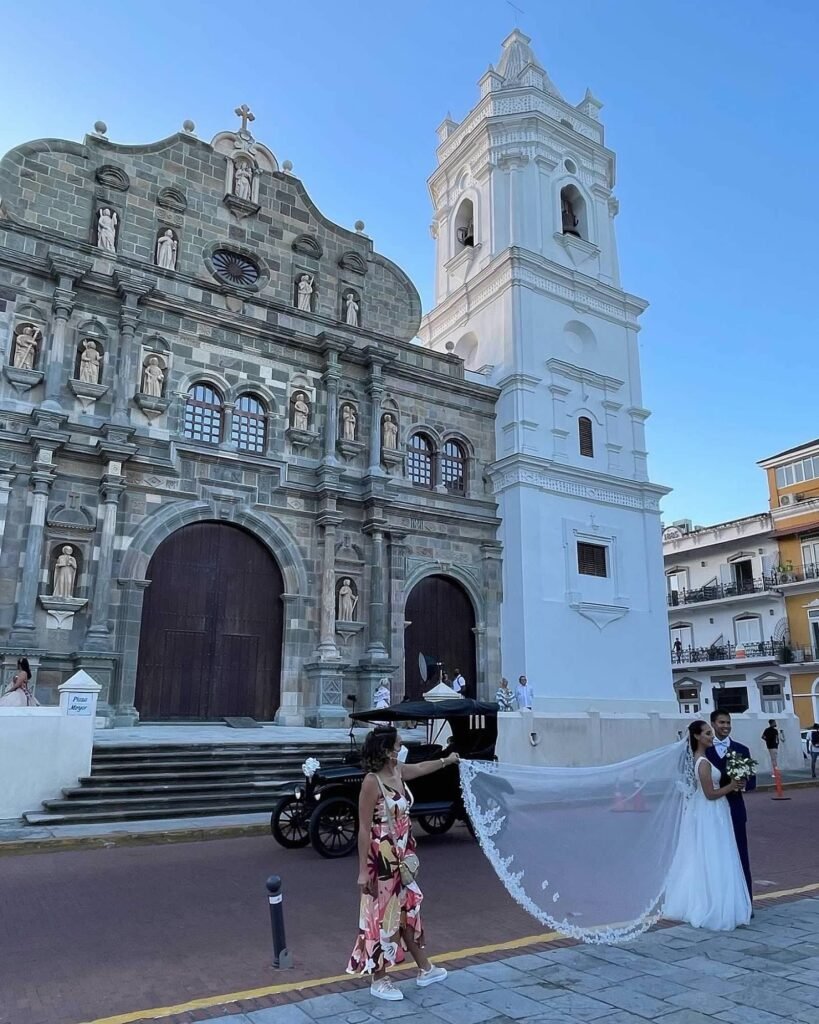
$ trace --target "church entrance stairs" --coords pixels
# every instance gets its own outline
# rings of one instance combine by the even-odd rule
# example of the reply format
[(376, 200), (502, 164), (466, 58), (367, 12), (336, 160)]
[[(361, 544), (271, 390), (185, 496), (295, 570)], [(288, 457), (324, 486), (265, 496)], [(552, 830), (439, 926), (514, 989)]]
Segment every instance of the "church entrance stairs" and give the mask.
[(42, 809), (24, 814), (26, 824), (44, 826), (240, 814), (270, 811), (276, 798), (302, 776), (302, 763), (311, 756), (328, 763), (339, 761), (350, 751), (349, 742), (278, 744), (271, 743), (189, 744), (116, 744), (109, 741), (95, 746), (90, 775), (79, 779), (77, 785), (63, 789), (62, 797), (45, 801)]

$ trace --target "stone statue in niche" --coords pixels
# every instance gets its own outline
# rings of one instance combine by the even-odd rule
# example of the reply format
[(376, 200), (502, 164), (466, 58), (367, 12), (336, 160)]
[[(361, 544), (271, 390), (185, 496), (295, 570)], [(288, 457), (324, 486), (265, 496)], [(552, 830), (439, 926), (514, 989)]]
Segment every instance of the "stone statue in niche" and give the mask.
[(342, 408), (342, 436), (344, 441), (355, 441), (357, 429), (357, 417), (356, 412), (353, 406), (349, 404), (345, 404)]
[(354, 622), (358, 598), (353, 587), (351, 579), (344, 578), (338, 592), (338, 600), (337, 617), (339, 621), (346, 622)]
[(165, 377), (159, 358), (156, 356), (149, 356), (145, 362), (143, 370), (141, 393), (150, 397), (160, 398), (162, 394), (163, 385)]
[(249, 163), (245, 160), (236, 160), (234, 164), (233, 192), (236, 197), (243, 200), (250, 201), (252, 197), (252, 192), (253, 170)]
[(76, 581), (78, 563), (73, 553), (73, 546), (66, 545), (61, 548), (61, 552), (55, 561), (52, 597), (70, 599), (74, 597), (74, 589)]
[(347, 325), (359, 327), (359, 317), (360, 305), (354, 292), (350, 291), (345, 295), (345, 320)]
[(382, 443), (383, 447), (391, 450), (397, 449), (398, 443), (398, 427), (393, 416), (389, 413), (385, 413), (382, 420)]
[(26, 370), (34, 370), (38, 345), (41, 335), (40, 331), (32, 325), (26, 325), (16, 336), (14, 349), (12, 357), (12, 363), (15, 368)]
[(112, 253), (116, 253), (116, 233), (118, 222), (118, 217), (117, 213), (108, 208), (102, 208), (98, 214), (97, 239), (97, 247)]
[(314, 278), (310, 275), (305, 273), (301, 275), (298, 282), (297, 297), (297, 307), (299, 310), (312, 312), (312, 299), (314, 288)]
[(102, 359), (96, 344), (93, 340), (87, 339), (82, 342), (82, 353), (80, 357), (79, 378), (82, 382), (95, 385), (99, 383)]
[(292, 427), (296, 430), (307, 432), (309, 424), (310, 407), (304, 392), (299, 391), (295, 393), (292, 405)]
[(156, 254), (156, 265), (164, 269), (175, 270), (177, 260), (178, 244), (172, 230), (168, 229), (160, 235), (157, 241)]

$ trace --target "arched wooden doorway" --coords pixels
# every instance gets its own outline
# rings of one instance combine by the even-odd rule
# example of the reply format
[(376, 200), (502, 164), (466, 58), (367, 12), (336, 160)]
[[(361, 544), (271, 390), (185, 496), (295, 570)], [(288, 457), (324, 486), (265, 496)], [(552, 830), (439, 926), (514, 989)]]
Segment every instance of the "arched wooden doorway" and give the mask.
[(419, 655), (441, 663), (451, 679), (455, 670), (460, 669), (467, 682), (466, 695), (475, 697), (477, 682), (476, 674), (475, 615), (472, 603), (464, 588), (456, 581), (446, 576), (432, 575), (421, 579), (409, 594), (405, 609), (405, 621), (410, 622), (405, 631), (404, 655), (405, 696), (417, 698), (438, 680), (430, 674), (429, 682), (424, 682), (419, 670)]
[(271, 720), (279, 704), (283, 615), (282, 601), (283, 581), (279, 567), (266, 548), (250, 534), (234, 526), (208, 521), (182, 527), (160, 544), (148, 565), (147, 579), (151, 581), (143, 605), (135, 702), (142, 721), (177, 719), (214, 720), (234, 716), (248, 716), (260, 720)]

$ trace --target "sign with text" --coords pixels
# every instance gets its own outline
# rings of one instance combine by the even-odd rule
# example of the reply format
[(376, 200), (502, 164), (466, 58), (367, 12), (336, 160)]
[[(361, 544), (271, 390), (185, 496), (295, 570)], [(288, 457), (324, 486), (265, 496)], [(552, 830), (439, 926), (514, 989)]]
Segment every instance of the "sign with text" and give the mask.
[(90, 716), (92, 712), (92, 707), (94, 694), (88, 693), (69, 693), (66, 709), (66, 714), (73, 716)]

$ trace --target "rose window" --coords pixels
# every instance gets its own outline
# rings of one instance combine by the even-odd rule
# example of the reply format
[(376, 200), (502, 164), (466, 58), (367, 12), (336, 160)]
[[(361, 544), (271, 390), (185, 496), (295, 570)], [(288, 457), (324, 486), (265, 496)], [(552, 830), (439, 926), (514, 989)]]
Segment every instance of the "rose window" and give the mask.
[(259, 278), (259, 268), (249, 257), (233, 252), (222, 249), (215, 251), (211, 259), (214, 271), (217, 277), (225, 282), (233, 285), (248, 286), (255, 284)]

